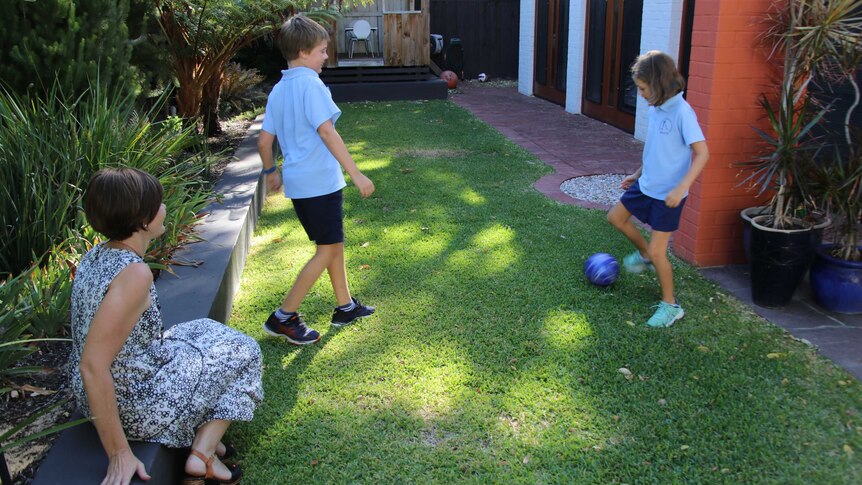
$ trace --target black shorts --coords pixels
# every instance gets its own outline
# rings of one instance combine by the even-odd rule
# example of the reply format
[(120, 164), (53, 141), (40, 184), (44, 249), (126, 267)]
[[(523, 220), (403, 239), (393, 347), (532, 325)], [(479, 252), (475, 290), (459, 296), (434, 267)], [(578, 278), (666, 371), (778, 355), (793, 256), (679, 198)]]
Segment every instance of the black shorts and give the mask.
[(298, 199), (291, 199), (297, 216), (310, 240), (319, 245), (324, 245), (340, 243), (344, 242), (343, 220), (342, 189), (330, 194), (315, 197)]

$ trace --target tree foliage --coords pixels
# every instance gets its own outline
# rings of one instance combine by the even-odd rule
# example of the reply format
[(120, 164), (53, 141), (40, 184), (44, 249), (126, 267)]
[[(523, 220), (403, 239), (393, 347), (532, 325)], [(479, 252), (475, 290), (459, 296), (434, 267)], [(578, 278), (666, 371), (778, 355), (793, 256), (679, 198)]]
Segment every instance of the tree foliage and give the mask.
[(71, 94), (84, 91), (90, 85), (89, 81), (98, 79), (102, 86), (128, 85), (134, 75), (129, 63), (132, 50), (127, 23), (130, 0), (3, 0), (0, 4), (0, 16), (4, 24), (0, 32), (0, 78), (14, 92), (35, 94), (43, 93), (52, 88), (56, 76), (63, 91)]
[(370, 3), (370, 0), (339, 1), (327, 0), (153, 0), (168, 45), (173, 69), (179, 86), (177, 92), (177, 113), (184, 118), (191, 119), (203, 116), (205, 124), (211, 133), (218, 130), (217, 116), (219, 100), (225, 67), (238, 51), (260, 37), (276, 31), (285, 19), (298, 12), (306, 12), (312, 17), (325, 22), (332, 22), (338, 17), (339, 9)]

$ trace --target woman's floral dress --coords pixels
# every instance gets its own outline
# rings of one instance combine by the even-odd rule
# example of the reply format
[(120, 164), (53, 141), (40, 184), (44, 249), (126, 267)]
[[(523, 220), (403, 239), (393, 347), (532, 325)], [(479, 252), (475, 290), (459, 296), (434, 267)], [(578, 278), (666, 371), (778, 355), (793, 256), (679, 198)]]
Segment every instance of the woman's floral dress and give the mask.
[[(262, 360), (259, 346), (253, 339), (214, 320), (200, 319), (178, 324), (164, 332), (154, 284), (150, 290), (151, 306), (144, 312), (111, 365), (120, 420), (128, 439), (161, 443), (171, 447), (189, 447), (198, 427), (211, 420), (248, 421), (252, 419), (254, 409), (263, 397), (261, 382)], [(73, 348), (70, 363), (72, 389), (82, 412), (89, 416), (90, 412), (79, 368), (80, 360), (90, 325), (112, 281), (129, 264), (143, 261), (137, 254), (128, 250), (111, 248), (103, 243), (88, 251), (78, 267), (73, 284), (72, 301), (72, 328)]]

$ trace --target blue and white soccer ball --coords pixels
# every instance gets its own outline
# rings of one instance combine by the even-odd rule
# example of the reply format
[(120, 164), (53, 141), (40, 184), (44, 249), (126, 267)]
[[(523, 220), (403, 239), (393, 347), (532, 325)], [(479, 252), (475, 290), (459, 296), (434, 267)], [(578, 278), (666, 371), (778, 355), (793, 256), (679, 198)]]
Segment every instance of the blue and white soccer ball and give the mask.
[(485, 82), (488, 80), (488, 76), (484, 73), (480, 73), (477, 78), (479, 82)]
[(589, 282), (597, 286), (604, 287), (609, 286), (615, 282), (619, 275), (619, 263), (612, 255), (605, 253), (596, 253), (587, 258), (584, 268), (584, 273)]

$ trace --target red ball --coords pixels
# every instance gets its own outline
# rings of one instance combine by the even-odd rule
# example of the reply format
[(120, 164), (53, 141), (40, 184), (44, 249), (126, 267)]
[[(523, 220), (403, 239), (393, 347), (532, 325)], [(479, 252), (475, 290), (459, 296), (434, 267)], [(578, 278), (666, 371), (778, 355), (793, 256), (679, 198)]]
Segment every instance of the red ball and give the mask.
[(439, 79), (446, 81), (449, 89), (453, 89), (457, 87), (458, 81), (458, 76), (453, 72), (448, 70), (442, 72)]

